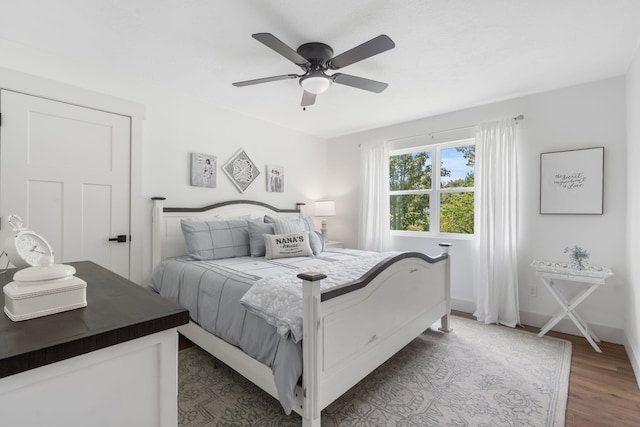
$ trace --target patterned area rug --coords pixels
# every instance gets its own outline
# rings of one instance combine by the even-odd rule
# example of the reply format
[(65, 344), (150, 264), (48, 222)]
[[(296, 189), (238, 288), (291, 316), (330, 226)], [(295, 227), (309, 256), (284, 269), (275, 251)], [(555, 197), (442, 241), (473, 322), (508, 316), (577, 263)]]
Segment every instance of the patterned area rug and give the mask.
[[(472, 320), (454, 317), (452, 321), (454, 332), (446, 334), (429, 329), (329, 406), (322, 411), (322, 426), (564, 426), (571, 355), (571, 342), (549, 337), (537, 338), (535, 334), (494, 325), (484, 325)], [(221, 363), (214, 370), (212, 357), (195, 345), (179, 353), (179, 426), (301, 426), (301, 418), (296, 414), (287, 417), (276, 400)]]

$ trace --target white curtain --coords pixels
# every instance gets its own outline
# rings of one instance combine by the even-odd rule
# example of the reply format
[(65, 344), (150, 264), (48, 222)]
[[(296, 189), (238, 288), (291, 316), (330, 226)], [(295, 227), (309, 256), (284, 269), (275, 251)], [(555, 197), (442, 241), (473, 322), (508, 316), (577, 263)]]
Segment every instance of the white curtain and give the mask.
[(389, 251), (391, 245), (389, 228), (390, 222), (389, 177), (389, 153), (388, 142), (381, 141), (361, 144), (361, 169), (362, 173), (360, 209), (359, 216), (358, 245), (360, 249), (375, 251)]
[(516, 124), (512, 118), (491, 122), (476, 126), (475, 213), (476, 255), (476, 277), (477, 281), (476, 296), (476, 311), (474, 315), (480, 321), (486, 323), (498, 323), (513, 327), (520, 323), (519, 313), (517, 267), (517, 185)]

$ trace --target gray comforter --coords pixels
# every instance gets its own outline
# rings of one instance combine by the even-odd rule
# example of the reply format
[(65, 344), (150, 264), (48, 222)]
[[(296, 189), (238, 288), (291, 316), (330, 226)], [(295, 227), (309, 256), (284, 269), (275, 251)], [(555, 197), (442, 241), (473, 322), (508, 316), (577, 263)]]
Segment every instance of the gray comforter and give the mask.
[(355, 250), (331, 250), (316, 257), (290, 258), (271, 260), (263, 258), (241, 257), (210, 261), (192, 261), (185, 257), (166, 259), (155, 269), (149, 287), (161, 295), (178, 303), (189, 310), (191, 319), (207, 331), (236, 346), (255, 359), (270, 367), (273, 371), (275, 384), (280, 401), (286, 413), (289, 414), (295, 401), (295, 387), (302, 372), (302, 356), (301, 343), (280, 335), (274, 327), (261, 318), (245, 309), (240, 303), (241, 298), (256, 281), (262, 278), (280, 275), (287, 271), (295, 274), (300, 271), (322, 271), (322, 267), (329, 265), (341, 260), (351, 260), (367, 253)]

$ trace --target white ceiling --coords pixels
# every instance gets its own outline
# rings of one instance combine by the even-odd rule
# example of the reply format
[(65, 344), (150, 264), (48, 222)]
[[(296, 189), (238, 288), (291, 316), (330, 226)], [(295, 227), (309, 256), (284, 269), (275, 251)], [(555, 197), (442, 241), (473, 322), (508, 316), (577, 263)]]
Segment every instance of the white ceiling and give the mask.
[[(509, 98), (624, 74), (640, 44), (640, 0), (269, 0), (0, 0), (0, 38), (83, 61), (134, 81), (143, 80), (199, 98), (207, 102), (303, 132), (327, 138), (452, 111)], [(376, 94), (337, 84), (318, 97), (315, 105), (302, 112), (300, 105), (302, 90), (295, 79), (239, 88), (231, 86), (232, 82), (289, 73), (300, 74), (301, 69), (251, 37), (256, 32), (270, 32), (294, 49), (305, 42), (318, 41), (331, 45), (337, 55), (380, 34), (386, 34), (396, 42), (396, 48), (340, 70), (346, 73), (390, 83), (386, 92)]]

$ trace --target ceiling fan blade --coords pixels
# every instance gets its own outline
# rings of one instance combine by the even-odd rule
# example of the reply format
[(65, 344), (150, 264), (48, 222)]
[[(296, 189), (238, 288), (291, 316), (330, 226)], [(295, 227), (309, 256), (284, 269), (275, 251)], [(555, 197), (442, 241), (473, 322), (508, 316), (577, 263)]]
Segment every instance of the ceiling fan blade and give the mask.
[(376, 37), (339, 55), (336, 56), (328, 61), (329, 68), (334, 69), (339, 69), (391, 49), (395, 47), (395, 43), (387, 36), (383, 34)]
[(304, 90), (301, 105), (303, 107), (304, 107), (312, 105), (315, 103), (316, 96), (317, 95)]
[(232, 83), (235, 87), (242, 87), (251, 85), (264, 83), (281, 80), (298, 78), (299, 76), (295, 74), (288, 74), (286, 75), (282, 75), (269, 77), (250, 80)]
[(385, 90), (389, 84), (381, 82), (360, 77), (341, 73), (337, 73), (330, 77), (336, 83), (349, 86), (365, 90), (372, 92), (379, 93)]
[(252, 35), (252, 37), (291, 61), (302, 68), (311, 65), (308, 60), (303, 57), (290, 47), (274, 36), (269, 33), (257, 33)]

